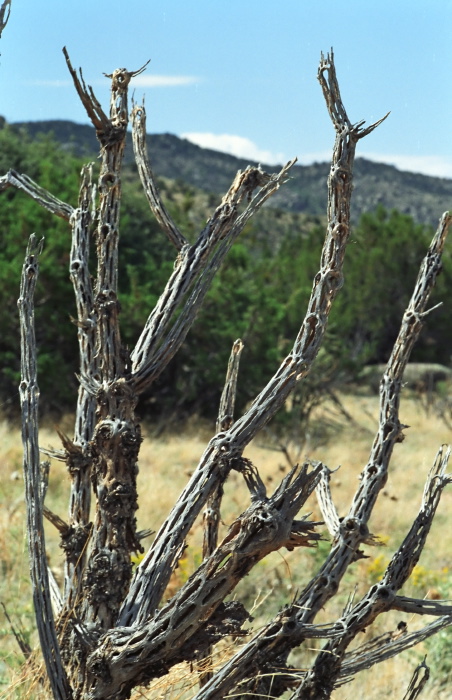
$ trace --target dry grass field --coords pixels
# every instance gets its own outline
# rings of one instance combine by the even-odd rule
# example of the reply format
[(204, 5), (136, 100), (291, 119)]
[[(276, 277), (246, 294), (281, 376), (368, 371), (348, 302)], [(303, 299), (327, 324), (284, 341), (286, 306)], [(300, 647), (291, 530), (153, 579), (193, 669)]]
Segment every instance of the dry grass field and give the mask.
[[(401, 421), (409, 426), (404, 443), (396, 446), (388, 483), (376, 506), (370, 525), (373, 533), (381, 538), (384, 547), (366, 547), (367, 557), (351, 566), (336, 597), (323, 612), (323, 621), (336, 620), (351, 593), (361, 596), (382, 574), (386, 564), (416, 515), (426, 477), (439, 446), (450, 441), (450, 432), (443, 421), (432, 412), (428, 416), (417, 399), (407, 398), (402, 402)], [(4, 421), (0, 427), (0, 598), (15, 627), (32, 647), (36, 639), (27, 563), (20, 432)], [(207, 428), (197, 425), (183, 434), (152, 439), (152, 429), (144, 429), (145, 439), (140, 455), (139, 491), (140, 495), (139, 528), (158, 528), (197, 463), (209, 436)], [(307, 440), (300, 455), (294, 445), (287, 446), (294, 459), (308, 458), (321, 460), (331, 468), (341, 467), (332, 478), (333, 495), (340, 515), (344, 515), (358, 482), (358, 476), (367, 459), (378, 421), (378, 401), (376, 397), (342, 396), (345, 408), (353, 418), (353, 423), (343, 423), (320, 440), (314, 437)], [(325, 540), (318, 549), (275, 553), (258, 564), (252, 574), (241, 583), (236, 595), (252, 610), (254, 630), (263, 624), (301, 589), (317, 569), (330, 545)], [(448, 660), (452, 636), (445, 632), (441, 637), (361, 674), (356, 681), (334, 692), (335, 700), (350, 698), (403, 698), (413, 669), (426, 653), (433, 676), (422, 698), (452, 698), (452, 689), (433, 683), (452, 670), (452, 661)], [(452, 598), (452, 492), (452, 487), (444, 493), (426, 549), (404, 592), (415, 597)], [(23, 658), (2, 607), (0, 613), (0, 698), (44, 698), (40, 685), (32, 682), (37, 676), (35, 668), (21, 669)], [(181, 700), (193, 696), (196, 677), (187, 666), (180, 666), (170, 676), (135, 694), (134, 698)], [(245, 455), (253, 460), (270, 489), (289, 467), (283, 453), (268, 448), (269, 436), (250, 446)], [(200, 561), (202, 529), (199, 521), (191, 532), (186, 553), (170, 583), (168, 595), (184, 582)], [(67, 507), (68, 478), (62, 463), (54, 462), (51, 467), (51, 478), (46, 502), (50, 509), (64, 518)], [(233, 473), (226, 487), (222, 515), (224, 528), (247, 506), (247, 494), (239, 474)], [(395, 628), (400, 619), (406, 620), (410, 631), (426, 622), (398, 613), (379, 618), (374, 628), (365, 633), (368, 638)], [(61, 577), (63, 559), (56, 534), (49, 524), (47, 531), (49, 560), (56, 577)], [(294, 653), (292, 665), (304, 668), (314, 659), (314, 648)], [(59, 447), (55, 430), (46, 427), (41, 434), (41, 447)], [(218, 660), (233, 653), (234, 648), (225, 643), (217, 650)], [(309, 505), (315, 519), (321, 519), (315, 499)], [(62, 428), (70, 433), (70, 421), (66, 419)]]

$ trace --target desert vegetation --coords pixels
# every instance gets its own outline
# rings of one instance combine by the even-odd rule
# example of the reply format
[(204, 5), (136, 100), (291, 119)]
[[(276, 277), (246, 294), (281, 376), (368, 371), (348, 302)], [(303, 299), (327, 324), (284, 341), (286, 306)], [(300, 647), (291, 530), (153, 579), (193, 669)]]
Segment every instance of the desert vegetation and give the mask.
[[(363, 595), (368, 584), (380, 580), (391, 555), (398, 547), (418, 510), (424, 479), (437, 448), (450, 434), (441, 418), (433, 414), (428, 417), (417, 396), (409, 395), (402, 400), (402, 419), (410, 425), (404, 443), (397, 446), (388, 483), (374, 510), (371, 528), (380, 538), (381, 546), (367, 550), (368, 558), (356, 563), (344, 580), (339, 594), (328, 605), (322, 615), (326, 620), (340, 617), (350, 594)], [(26, 644), (35, 649), (38, 644), (27, 559), (20, 431), (5, 420), (1, 425), (1, 566), (0, 599), (5, 605), (15, 629), (21, 633)], [(340, 395), (344, 406), (356, 423), (351, 423), (335, 412), (334, 405), (325, 404), (312, 418), (312, 439), (303, 449), (303, 456), (322, 460), (333, 468), (342, 465), (332, 478), (332, 489), (339, 512), (343, 512), (353, 495), (362, 465), (368, 457), (369, 443), (378, 425), (378, 396)], [(140, 506), (137, 515), (139, 530), (148, 527), (152, 513), (152, 525), (157, 530), (195, 467), (213, 426), (199, 421), (182, 435), (154, 436), (152, 425), (143, 427), (144, 442), (140, 453), (138, 483)], [(296, 551), (275, 553), (264, 559), (243, 582), (237, 593), (253, 615), (252, 629), (259, 630), (295, 594), (301, 583), (314, 574), (330, 546), (329, 535), (321, 528), (325, 541), (302, 557)], [(386, 696), (403, 698), (415, 666), (426, 656), (432, 675), (422, 695), (426, 700), (448, 697), (450, 678), (447, 649), (451, 638), (446, 631), (388, 661), (359, 675), (360, 693), (371, 700)], [(404, 590), (417, 598), (451, 598), (450, 539), (447, 525), (450, 493), (445, 491), (430, 535), (435, 547), (427, 546)], [(0, 698), (38, 698), (44, 695), (31, 662), (27, 664), (2, 610), (1, 616)], [(195, 694), (198, 676), (182, 663), (169, 676), (135, 692), (132, 698), (190, 698)], [(258, 465), (264, 481), (270, 487), (279, 474), (288, 472), (289, 464), (283, 454), (275, 452), (263, 436), (247, 448), (245, 455)], [(171, 595), (184, 583), (199, 563), (202, 555), (202, 524), (199, 520), (192, 529), (186, 554), (174, 573), (166, 595)], [(51, 511), (64, 513), (69, 493), (69, 480), (60, 462), (52, 461), (47, 503)], [(229, 525), (247, 504), (247, 490), (233, 474), (233, 483), (226, 492), (219, 535), (225, 534)], [(46, 535), (50, 566), (57, 580), (62, 581), (64, 561), (56, 528), (48, 527)], [(411, 615), (393, 612), (387, 619), (377, 619), (373, 633), (377, 635), (394, 631), (402, 620), (411, 632), (423, 623)], [(313, 661), (318, 643), (311, 642), (310, 648), (297, 652), (292, 664), (305, 668)], [(54, 427), (50, 423), (41, 430), (41, 443), (46, 449), (56, 444)], [(219, 648), (214, 655), (215, 665), (232, 653), (237, 641)], [(306, 506), (316, 520), (322, 518), (315, 496), (311, 496)], [(333, 697), (342, 700), (355, 691), (352, 684), (335, 690)], [(68, 415), (59, 427), (70, 430), (72, 419)], [(286, 447), (296, 455), (299, 445), (291, 444)]]
[[(139, 397), (139, 415), (162, 423), (162, 428), (196, 414), (206, 418), (216, 414), (230, 349), (237, 336), (243, 339), (240, 390), (237, 396), (237, 410), (241, 411), (271, 376), (275, 366), (283, 360), (299, 328), (300, 310), (306, 307), (322, 249), (326, 217), (295, 213), (272, 207), (272, 199), (249, 220), (214, 279), (196, 321), (170, 368), (157, 381), (151, 394)], [(419, 266), (433, 234), (432, 226), (421, 225), (405, 214), (380, 207), (362, 216), (353, 227), (344, 267), (347, 282), (332, 308), (322, 352), (300, 390), (321, 394), (325, 372), (335, 383), (358, 382), (365, 366), (386, 362), (410, 297)], [(25, 242), (33, 232), (46, 231), (46, 241), (36, 291), (35, 316), (39, 346), (38, 363), (41, 393), (40, 410), (58, 419), (73, 408), (77, 392), (78, 352), (70, 319), (76, 316), (74, 296), (67, 282), (68, 232), (65, 221), (54, 216), (21, 191), (9, 189), (2, 198), (0, 252), (1, 335), (0, 340), (0, 399), (4, 412), (17, 417), (21, 361), (17, 352), (18, 337), (17, 292)], [(121, 228), (118, 292), (122, 310), (121, 328), (124, 343), (132, 348), (173, 267), (172, 249), (162, 241), (159, 226), (149, 214), (137, 173), (125, 165), (122, 181)], [(6, 124), (0, 131), (0, 173), (12, 168), (25, 173), (63, 201), (76, 201), (83, 161), (68, 154), (48, 137), (38, 136), (33, 140)], [(188, 240), (201, 228), (219, 202), (217, 195), (197, 190), (181, 181), (157, 178), (158, 189), (172, 218)], [(447, 304), (442, 305), (424, 328), (411, 357), (412, 361), (449, 364), (449, 347), (452, 341)], [(448, 246), (443, 254), (443, 268), (432, 297), (433, 302), (446, 299), (452, 283), (452, 260)], [(60, 391), (53, 391), (56, 382)]]
[[(391, 233), (398, 226), (408, 233), (414, 225), (406, 217), (381, 211), (362, 221), (366, 250), (350, 277), (349, 298), (344, 291), (344, 258), (350, 238), (350, 204), (356, 146), (384, 120), (368, 126), (351, 123), (340, 96), (332, 52), (320, 60), (318, 77), (335, 131), (324, 238), (314, 265), (315, 245), (302, 260), (295, 235), (280, 243), (284, 273), (312, 267), (312, 283), (289, 300), (260, 282), (247, 286), (250, 269), (260, 269), (263, 279), (271, 277), (270, 254), (253, 257), (235, 241), (255, 213), (287, 181), (293, 161), (274, 174), (252, 166), (239, 173), (199, 234), (182, 230), (161, 198), (147, 154), (145, 108), (135, 104), (131, 116), (136, 165), (148, 204), (173, 250), (173, 265), (147, 258), (163, 288), (159, 295), (135, 295), (134, 304), (120, 312), (118, 247), (122, 188), (121, 167), (128, 117), (128, 84), (140, 71), (114, 70), (109, 116), (64, 53), (74, 86), (97, 132), (101, 160), (96, 189), (91, 165), (83, 165), (77, 207), (16, 170), (9, 170), (0, 180), (7, 206), (15, 189), (70, 225), (73, 244), (66, 256), (75, 297), (74, 315), (80, 359), (74, 433), (59, 425), (60, 447), (44, 447), (39, 434), (39, 323), (35, 323), (35, 296), (44, 242), (31, 235), (22, 270), (19, 302), (21, 345), (20, 389), (27, 531), (32, 593), (42, 661), (19, 631), (15, 636), (27, 663), (10, 692), (87, 700), (136, 697), (191, 697), (201, 700), (230, 697), (328, 698), (358, 674), (444, 633), (452, 623), (452, 608), (447, 602), (448, 566), (441, 554), (418, 564), (434, 522), (440, 520), (440, 498), (450, 479), (446, 472), (450, 450), (436, 446), (429, 469), (417, 464), (422, 489), (406, 468), (394, 468), (393, 452), (401, 449), (407, 426), (399, 415), (404, 370), (432, 307), (431, 296), (439, 271), (451, 215), (443, 214), (404, 303), (398, 282), (410, 275), (396, 267), (383, 322), (374, 317), (372, 287), (379, 288), (379, 258), (372, 246), (373, 221), (385, 232), (383, 268), (392, 268)], [(242, 340), (234, 341), (221, 397), (210, 401), (218, 406), (214, 435), (187, 465), (184, 451), (192, 442), (185, 436), (166, 444), (148, 429), (153, 446), (148, 467), (136, 405), (140, 396), (159, 400), (159, 386), (186, 338), (210, 288), (224, 306), (239, 267), (249, 271), (242, 279), (243, 302), (254, 295), (264, 326), (269, 319), (283, 327), (281, 346), (267, 344), (262, 355), (274, 367), (251, 401), (240, 393)], [(368, 352), (389, 356), (381, 381), (378, 407), (365, 397), (339, 398), (326, 381)], [(429, 667), (412, 656), (410, 674), (402, 663), (391, 688), (405, 686), (407, 699), (417, 697), (428, 679)], [(225, 336), (216, 314), (206, 326), (212, 349), (188, 374), (188, 386), (196, 374), (205, 375)], [(121, 335), (121, 316), (130, 321), (138, 304), (147, 308), (148, 318), (130, 348)], [(5, 492), (18, 506), (5, 509), (6, 530), (22, 540), (18, 519), (23, 505), (10, 494), (18, 484), (11, 482)], [(325, 402), (315, 400), (322, 388), (347, 425), (332, 437)], [(344, 339), (324, 345), (329, 314), (343, 296), (345, 305), (334, 333)], [(300, 441), (273, 420), (286, 413), (299, 419)], [(306, 429), (324, 421), (324, 455)], [(6, 573), (21, 567), (4, 544)], [(59, 535), (46, 546), (44, 517)], [(258, 445), (265, 437), (281, 451), (278, 457)], [(233, 262), (227, 271), (213, 280), (228, 252)], [(61, 499), (65, 491), (69, 502), (69, 515), (61, 516)], [(376, 323), (373, 337), (367, 334), (364, 317)], [(355, 297), (363, 301), (363, 314), (350, 307)], [(125, 267), (133, 292), (134, 264)], [(295, 330), (283, 328), (292, 311)], [(438, 662), (438, 684), (448, 675)], [(404, 261), (414, 249), (409, 234)], [(410, 512), (414, 489), (420, 505)], [(367, 452), (358, 454), (363, 436), (367, 441)], [(293, 453), (301, 445), (309, 460)], [(387, 558), (379, 550), (384, 543), (391, 550)], [(56, 355), (54, 347), (47, 360), (49, 368)], [(130, 241), (131, 256), (141, 249)], [(347, 313), (353, 314), (352, 330), (347, 325)], [(136, 520), (139, 492), (141, 525)], [(256, 235), (256, 242), (265, 252), (265, 242)], [(16, 629), (5, 605), (7, 623)], [(340, 448), (342, 458), (326, 450)], [(59, 334), (61, 326), (45, 321)], [(163, 463), (156, 458), (162, 446)]]

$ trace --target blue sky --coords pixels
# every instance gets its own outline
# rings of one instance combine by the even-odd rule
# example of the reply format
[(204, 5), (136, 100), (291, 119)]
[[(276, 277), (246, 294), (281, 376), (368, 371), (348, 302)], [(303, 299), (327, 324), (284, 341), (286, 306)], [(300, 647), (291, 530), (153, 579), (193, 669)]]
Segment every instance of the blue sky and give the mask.
[(297, 156), (302, 164), (329, 159), (334, 136), (316, 77), (319, 54), (333, 46), (343, 99), (351, 121), (373, 122), (391, 110), (389, 119), (359, 145), (359, 155), (397, 165), (401, 169), (452, 178), (451, 93), (452, 57), (452, 0), (227, 0), (44, 0), (12, 0), (11, 17), (0, 41), (1, 112), (9, 122), (50, 119), (69, 119), (81, 123), (89, 122), (71, 84), (61, 49), (66, 45), (75, 68), (81, 66), (86, 80), (107, 109), (108, 105), (108, 80), (102, 75), (122, 66), (133, 71), (152, 59), (145, 73), (133, 81), (137, 101), (145, 94), (148, 131), (154, 133), (168, 132), (188, 137), (197, 143), (266, 163), (278, 162)]

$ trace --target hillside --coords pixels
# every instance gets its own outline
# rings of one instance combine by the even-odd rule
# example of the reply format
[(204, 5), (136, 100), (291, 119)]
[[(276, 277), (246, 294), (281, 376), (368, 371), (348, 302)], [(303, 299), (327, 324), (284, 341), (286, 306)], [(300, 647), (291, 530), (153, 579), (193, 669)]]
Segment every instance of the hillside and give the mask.
[[(394, 208), (413, 217), (417, 222), (435, 225), (440, 215), (452, 206), (452, 180), (399, 171), (396, 167), (358, 158), (355, 167), (355, 189), (352, 201), (352, 217), (355, 222), (363, 211), (372, 211), (379, 203), (389, 210)], [(172, 179), (180, 179), (198, 188), (222, 195), (229, 187), (238, 169), (244, 169), (251, 162), (227, 154), (200, 147), (171, 134), (148, 135), (149, 152), (156, 175)], [(329, 167), (328, 163), (316, 163), (309, 166), (295, 166), (292, 171), (292, 179), (271, 199), (271, 206), (317, 216), (325, 214), (326, 202), (326, 183)], [(93, 127), (66, 121), (55, 120), (18, 123), (13, 125), (15, 129), (23, 129), (33, 137), (40, 133), (52, 134), (62, 147), (84, 157), (94, 158), (99, 150)], [(129, 133), (125, 158), (127, 163), (133, 163), (131, 137)], [(276, 168), (262, 164), (265, 170), (272, 172)]]
[[(143, 408), (148, 414), (188, 416), (216, 414), (232, 341), (241, 336), (246, 346), (241, 363), (242, 372), (241, 391), (237, 405), (243, 407), (267, 381), (277, 363), (282, 361), (299, 329), (318, 269), (326, 217), (295, 210), (301, 203), (294, 198), (291, 208), (264, 207), (247, 225), (212, 284), (199, 318), (174, 362)], [(354, 226), (345, 266), (346, 285), (336, 301), (330, 321), (328, 342), (311, 378), (313, 387), (334, 377), (354, 377), (363, 364), (385, 362), (394, 341), (422, 259), (430, 241), (430, 232), (406, 215), (380, 207), (374, 212), (366, 212)], [(34, 231), (47, 239), (37, 289), (36, 313), (43, 412), (50, 414), (73, 406), (78, 357), (70, 316), (75, 314), (72, 289), (68, 282), (69, 245), (67, 224), (19, 192), (10, 188), (4, 195), (0, 209), (0, 329), (0, 397), (3, 408), (16, 405), (19, 376), (17, 298), (21, 266), (28, 236)], [(125, 345), (132, 348), (174, 269), (174, 252), (150, 211), (130, 158), (122, 177), (121, 248), (118, 268), (122, 339)], [(200, 149), (173, 136), (149, 137), (157, 155), (158, 186), (172, 218), (188, 241), (194, 241), (222, 196), (212, 189), (225, 190), (243, 161)], [(92, 130), (79, 126), (79, 137), (69, 123), (65, 135), (59, 132), (60, 141), (45, 136), (27, 135), (25, 128), (0, 128), (0, 173), (13, 168), (25, 173), (62, 200), (77, 203), (81, 163), (95, 158)], [(447, 303), (431, 315), (412, 360), (449, 365), (452, 334)], [(295, 180), (304, 178), (316, 196), (326, 209), (326, 165), (295, 169)], [(452, 255), (447, 248), (432, 304), (449, 298), (452, 284)], [(411, 187), (419, 192), (423, 180), (426, 193), (433, 179), (412, 177)], [(380, 193), (392, 183), (375, 178), (374, 190)], [(186, 182), (209, 182), (210, 193)], [(359, 202), (364, 187), (358, 178), (355, 201)], [(292, 179), (285, 198), (297, 193)], [(74, 157), (71, 151), (84, 149), (84, 158)], [(382, 169), (361, 161), (357, 167), (371, 168)]]

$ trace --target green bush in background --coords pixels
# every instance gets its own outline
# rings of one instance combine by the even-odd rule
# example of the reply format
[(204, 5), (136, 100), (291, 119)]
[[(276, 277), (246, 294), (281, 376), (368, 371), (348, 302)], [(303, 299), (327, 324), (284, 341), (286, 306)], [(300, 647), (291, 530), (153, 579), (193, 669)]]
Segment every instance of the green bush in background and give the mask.
[[(238, 402), (241, 407), (261, 388), (290, 349), (304, 315), (313, 277), (317, 271), (324, 230), (321, 218), (266, 208), (248, 225), (217, 276), (198, 319), (185, 344), (141, 406), (144, 413), (179, 419), (194, 413), (211, 418), (215, 416), (231, 346), (239, 336), (246, 343), (241, 364)], [(381, 208), (362, 216), (352, 233), (345, 266), (346, 283), (333, 310), (323, 356), (292, 405), (301, 407), (336, 378), (353, 378), (364, 364), (384, 362), (394, 341), (422, 259), (433, 231), (402, 214)], [(46, 239), (36, 299), (36, 322), (39, 356), (39, 377), (42, 409), (47, 412), (73, 410), (78, 366), (76, 329), (69, 319), (75, 312), (72, 288), (68, 278), (70, 231), (67, 223), (46, 212), (25, 195), (11, 188), (2, 195), (0, 212), (0, 403), (13, 414), (18, 405), (19, 357), (19, 330), (17, 312), (20, 272), (29, 235), (34, 232)], [(132, 348), (173, 267), (175, 253), (151, 215), (133, 166), (124, 166), (119, 277), (123, 341)], [(25, 173), (63, 200), (76, 206), (81, 162), (49, 137), (33, 139), (5, 125), (0, 131), (0, 174), (12, 167)], [(180, 181), (161, 180), (160, 184), (165, 202), (186, 237), (192, 239), (218, 202), (217, 198)], [(446, 306), (432, 314), (412, 360), (449, 364), (452, 329), (448, 323)], [(452, 275), (451, 254), (446, 252), (436, 300), (444, 299)], [(288, 420), (286, 412), (279, 420)]]

